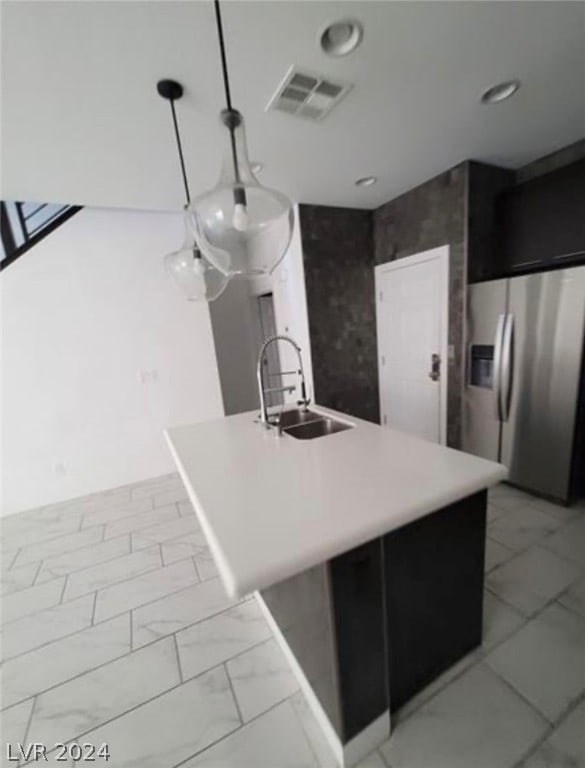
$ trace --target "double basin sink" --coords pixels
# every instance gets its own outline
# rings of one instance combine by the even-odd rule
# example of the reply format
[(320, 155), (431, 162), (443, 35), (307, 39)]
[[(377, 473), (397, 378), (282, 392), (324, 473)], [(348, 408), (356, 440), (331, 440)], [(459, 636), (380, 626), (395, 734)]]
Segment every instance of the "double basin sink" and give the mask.
[(280, 419), (280, 426), (283, 432), (297, 439), (306, 440), (333, 434), (339, 432), (352, 428), (351, 425), (335, 420), (330, 417), (304, 409), (291, 409), (282, 412)]

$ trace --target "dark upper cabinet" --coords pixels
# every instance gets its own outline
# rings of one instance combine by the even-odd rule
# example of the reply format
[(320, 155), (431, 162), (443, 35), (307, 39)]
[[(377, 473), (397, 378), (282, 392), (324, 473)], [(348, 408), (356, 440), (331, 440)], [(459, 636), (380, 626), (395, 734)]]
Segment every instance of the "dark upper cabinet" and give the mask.
[(499, 276), (502, 268), (501, 247), (497, 213), (498, 209), (497, 203), (503, 192), (515, 184), (515, 172), (513, 171), (471, 160), (468, 165), (468, 192), (467, 209), (468, 225), (467, 230), (468, 252), (468, 282), (473, 283), (493, 279)]
[(506, 276), (585, 262), (585, 159), (508, 189), (501, 193), (496, 206), (497, 253), (494, 263), (495, 276)]

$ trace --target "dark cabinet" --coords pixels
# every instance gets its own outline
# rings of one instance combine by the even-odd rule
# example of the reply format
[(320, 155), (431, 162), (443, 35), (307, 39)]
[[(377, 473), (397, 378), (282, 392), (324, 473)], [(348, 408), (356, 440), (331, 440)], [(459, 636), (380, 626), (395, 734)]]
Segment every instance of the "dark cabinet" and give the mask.
[(498, 276), (507, 276), (563, 266), (585, 263), (585, 159), (508, 189), (501, 194), (497, 203), (496, 216), (498, 251), (496, 262)]

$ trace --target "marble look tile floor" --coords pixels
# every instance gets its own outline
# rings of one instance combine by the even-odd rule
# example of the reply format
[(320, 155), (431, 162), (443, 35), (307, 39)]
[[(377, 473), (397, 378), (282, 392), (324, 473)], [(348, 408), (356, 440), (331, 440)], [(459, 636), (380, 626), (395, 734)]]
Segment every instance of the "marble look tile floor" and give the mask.
[[(19, 514), (0, 520), (1, 559), (0, 588), (0, 766), (33, 765), (34, 760), (9, 760), (5, 745), (43, 741), (49, 748), (48, 763), (73, 766), (81, 763), (57, 761), (56, 742), (108, 743), (111, 768), (335, 768), (334, 758), (253, 596), (238, 602), (227, 598), (179, 477), (172, 475)], [(585, 506), (565, 509), (502, 485), (489, 492), (483, 644), (421, 692), (393, 717), (392, 737), (358, 765), (365, 768), (585, 768)]]

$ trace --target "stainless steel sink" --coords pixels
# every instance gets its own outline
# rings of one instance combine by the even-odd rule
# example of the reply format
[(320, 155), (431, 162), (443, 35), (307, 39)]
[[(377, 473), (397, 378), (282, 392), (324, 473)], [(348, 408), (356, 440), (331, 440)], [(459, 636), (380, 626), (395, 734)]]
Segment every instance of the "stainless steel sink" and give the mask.
[(329, 435), (353, 428), (349, 425), (326, 417), (320, 417), (316, 414), (314, 415), (319, 417), (314, 420), (284, 428), (283, 431), (287, 434), (297, 439), (307, 440)]
[(317, 420), (324, 418), (321, 415), (308, 410), (297, 408), (282, 411), (280, 418), (280, 424), (284, 428)]

